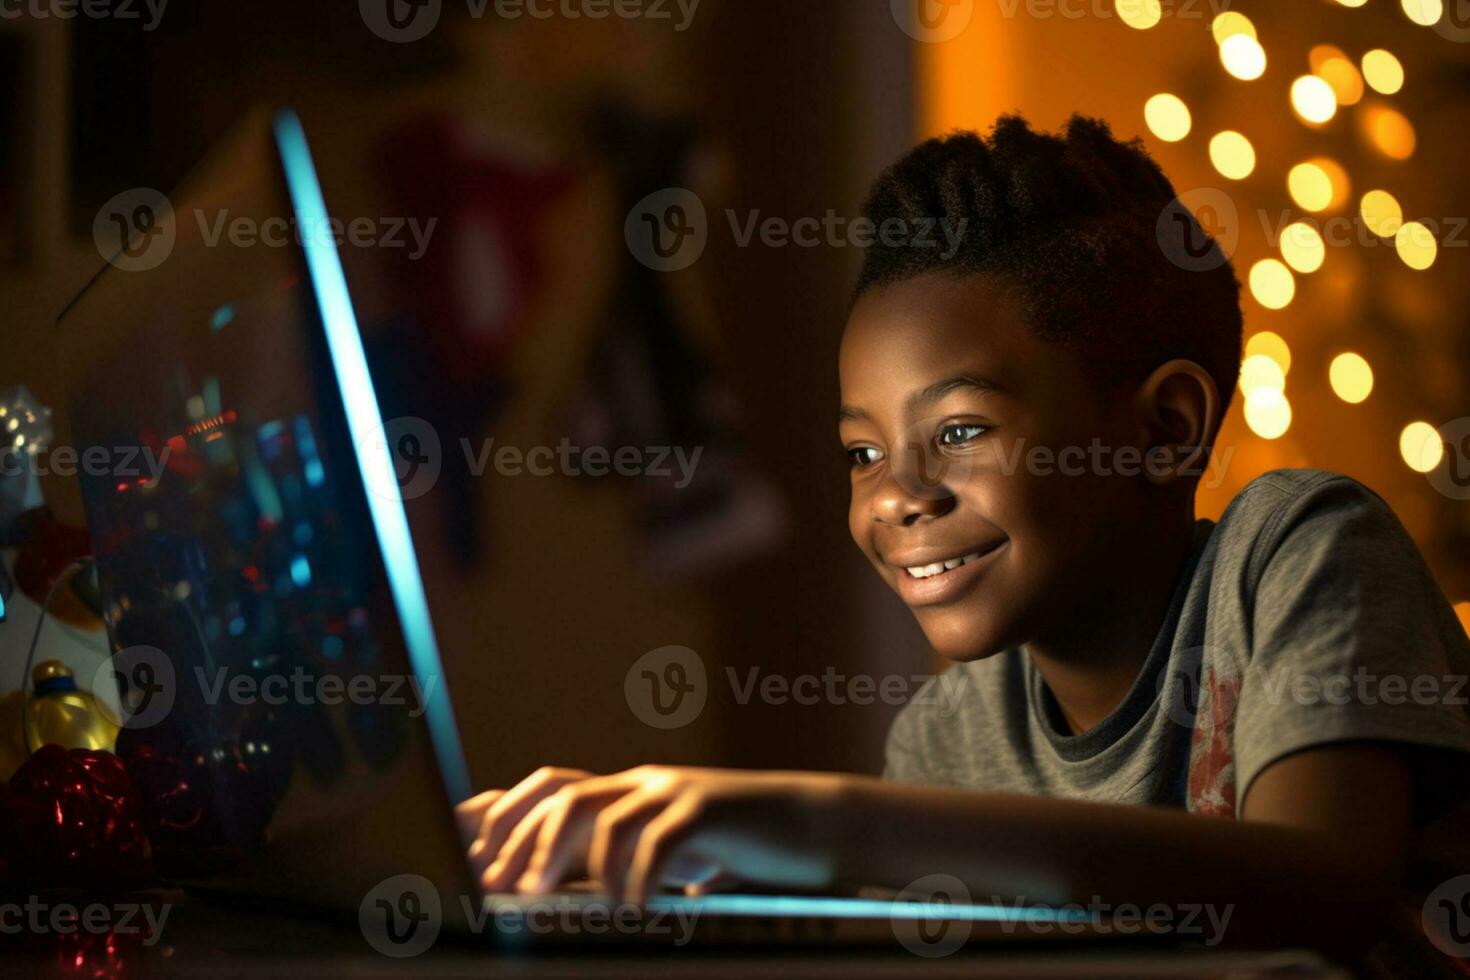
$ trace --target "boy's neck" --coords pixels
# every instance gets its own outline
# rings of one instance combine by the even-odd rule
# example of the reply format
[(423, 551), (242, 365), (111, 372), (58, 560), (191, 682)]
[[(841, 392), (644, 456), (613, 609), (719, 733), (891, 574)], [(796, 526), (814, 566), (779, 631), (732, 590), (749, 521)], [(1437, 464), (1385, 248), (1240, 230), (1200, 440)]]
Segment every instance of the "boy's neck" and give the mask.
[(1085, 604), (1079, 604), (1067, 623), (1024, 646), (1053, 697), (1073, 735), (1088, 731), (1117, 709), (1132, 688), (1166, 618), (1175, 589), (1187, 565), (1194, 539), (1194, 514), (1191, 506), (1182, 520), (1169, 520), (1137, 540), (1130, 565), (1111, 578), (1111, 585), (1092, 591)]

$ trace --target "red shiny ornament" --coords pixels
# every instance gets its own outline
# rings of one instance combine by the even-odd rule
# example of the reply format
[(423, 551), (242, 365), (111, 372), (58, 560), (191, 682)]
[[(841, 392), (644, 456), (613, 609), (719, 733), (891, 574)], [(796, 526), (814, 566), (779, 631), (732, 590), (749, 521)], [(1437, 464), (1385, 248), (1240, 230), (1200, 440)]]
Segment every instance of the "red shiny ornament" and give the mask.
[(66, 749), (50, 743), (33, 754), (13, 775), (7, 793), (0, 797), (8, 826), (0, 847), (5, 848), (9, 874), (34, 886), (86, 885), (144, 878), (151, 873), (150, 849), (141, 818), (141, 806), (137, 790), (118, 757), (105, 751)]

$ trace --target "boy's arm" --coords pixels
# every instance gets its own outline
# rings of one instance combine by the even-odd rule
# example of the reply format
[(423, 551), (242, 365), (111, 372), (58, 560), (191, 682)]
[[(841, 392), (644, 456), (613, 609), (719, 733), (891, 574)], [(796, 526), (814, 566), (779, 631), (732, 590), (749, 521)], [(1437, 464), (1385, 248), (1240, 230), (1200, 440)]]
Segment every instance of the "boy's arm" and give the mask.
[(640, 902), (681, 855), (694, 855), (756, 884), (822, 888), (836, 881), (901, 887), (939, 872), (960, 879), (976, 901), (1172, 906), (1207, 902), (1238, 904), (1240, 929), (1255, 937), (1278, 924), (1298, 942), (1311, 927), (1302, 916), (1377, 901), (1390, 893), (1411, 835), (1411, 783), (1408, 767), (1392, 749), (1363, 742), (1322, 747), (1284, 758), (1263, 771), (1249, 789), (1242, 820), (1191, 815), (1183, 811), (890, 783), (864, 776), (647, 767), (598, 778), (547, 769), (509, 792), (465, 803), (480, 819), (482, 885), (490, 891), (544, 892), (588, 869), (616, 896)]
[(1382, 897), (1393, 886), (1411, 836), (1411, 793), (1409, 767), (1390, 749), (1376, 744), (1342, 744), (1297, 753), (1266, 768), (1248, 790), (1241, 820), (1197, 816), (1166, 808), (1075, 802), (1046, 798), (861, 781), (848, 786), (845, 807), (855, 822), (848, 830), (840, 877), (898, 885), (940, 871), (964, 881), (977, 900), (1020, 896), (1042, 904), (1102, 901), (1143, 906), (1186, 902), (1369, 901)]

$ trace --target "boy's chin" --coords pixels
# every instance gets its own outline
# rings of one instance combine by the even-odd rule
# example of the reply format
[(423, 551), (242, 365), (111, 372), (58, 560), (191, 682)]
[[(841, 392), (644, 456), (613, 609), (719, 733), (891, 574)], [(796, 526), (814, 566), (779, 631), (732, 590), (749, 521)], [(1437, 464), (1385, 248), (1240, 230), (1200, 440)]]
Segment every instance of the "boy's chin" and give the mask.
[(1018, 645), (1007, 640), (1004, 632), (997, 630), (990, 624), (977, 624), (972, 617), (958, 617), (951, 615), (926, 616), (919, 615), (919, 623), (933, 649), (944, 659), (953, 662), (970, 662), (988, 658)]

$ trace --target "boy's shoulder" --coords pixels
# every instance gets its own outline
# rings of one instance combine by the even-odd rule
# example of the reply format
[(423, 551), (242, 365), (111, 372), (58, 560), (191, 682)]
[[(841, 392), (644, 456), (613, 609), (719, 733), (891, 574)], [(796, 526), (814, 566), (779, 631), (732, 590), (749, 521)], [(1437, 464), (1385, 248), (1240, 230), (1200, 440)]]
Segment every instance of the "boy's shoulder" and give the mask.
[(1216, 524), (1212, 542), (1215, 551), (1250, 559), (1257, 567), (1290, 538), (1294, 544), (1313, 548), (1328, 547), (1344, 538), (1360, 538), (1368, 536), (1392, 539), (1396, 546), (1410, 540), (1389, 505), (1369, 487), (1344, 474), (1314, 469), (1279, 469), (1266, 472), (1250, 481), (1235, 495)]
[(1383, 505), (1382, 499), (1370, 489), (1350, 476), (1330, 471), (1305, 468), (1285, 468), (1268, 471), (1254, 478), (1241, 489), (1232, 500), (1225, 513), (1227, 517), (1235, 513), (1266, 514), (1292, 504), (1328, 496)]

